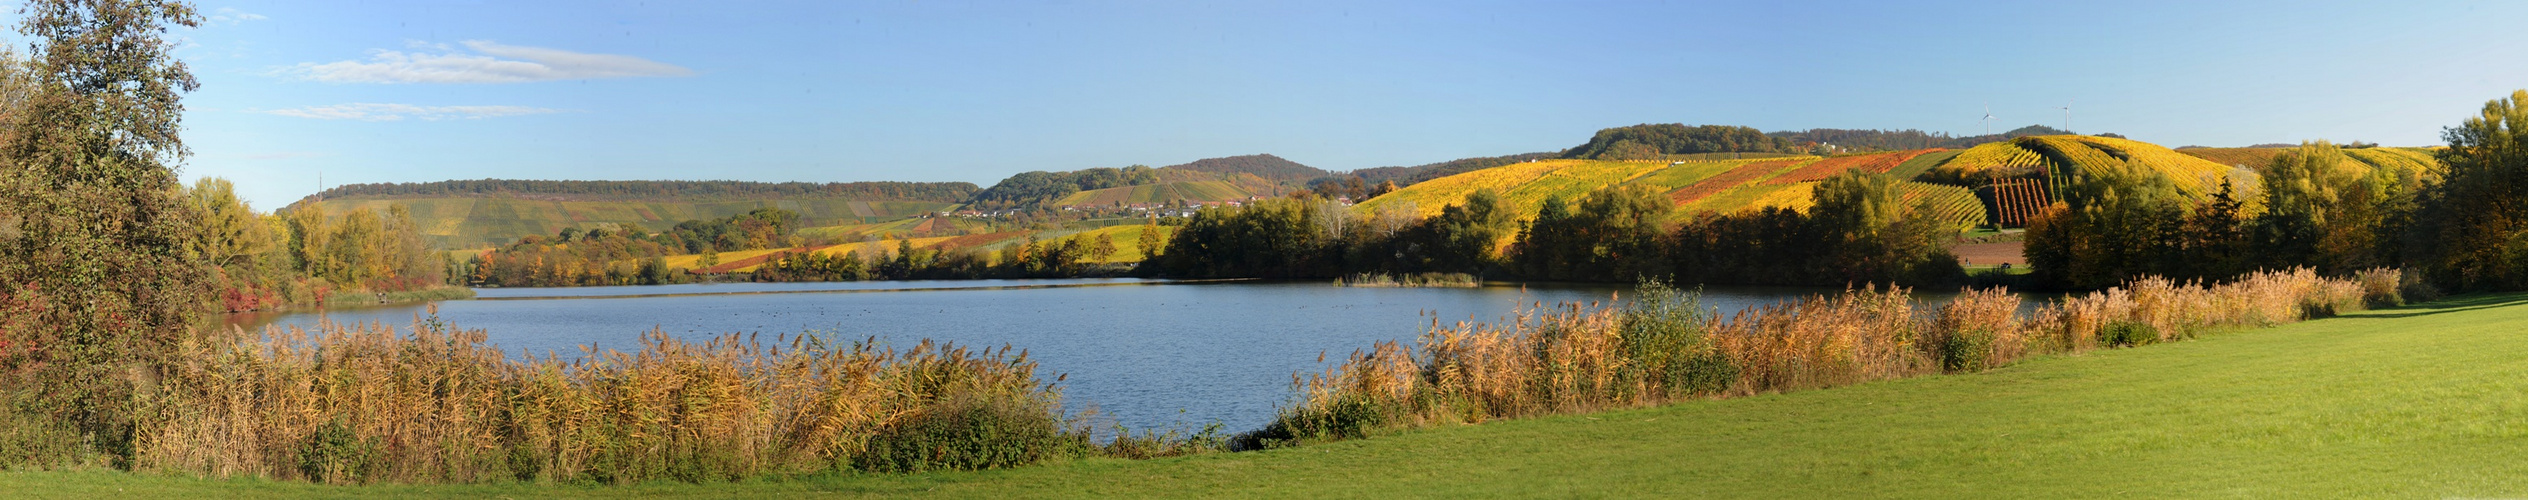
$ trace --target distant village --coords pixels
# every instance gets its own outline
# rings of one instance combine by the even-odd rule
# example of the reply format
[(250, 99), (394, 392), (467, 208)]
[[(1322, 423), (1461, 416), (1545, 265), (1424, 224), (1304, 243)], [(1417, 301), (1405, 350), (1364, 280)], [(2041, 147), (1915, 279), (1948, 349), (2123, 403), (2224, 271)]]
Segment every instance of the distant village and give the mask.
[[(1136, 217), (1156, 218), (1177, 217), (1190, 217), (1203, 208), (1232, 207), (1242, 207), (1250, 203), (1265, 200), (1266, 196), (1254, 195), (1242, 200), (1210, 201), (1183, 200), (1166, 202), (1136, 203), (1117, 205), (1071, 205), (1059, 207), (1064, 212), (1094, 211), (1099, 212), (1121, 212)], [(951, 217), (967, 219), (988, 219), (1005, 218), (1018, 215), (1026, 211), (1014, 209), (981, 210), (967, 209), (924, 214), (920, 217)], [(1357, 202), (1347, 197), (1338, 197), (1333, 200), (1348, 208)]]

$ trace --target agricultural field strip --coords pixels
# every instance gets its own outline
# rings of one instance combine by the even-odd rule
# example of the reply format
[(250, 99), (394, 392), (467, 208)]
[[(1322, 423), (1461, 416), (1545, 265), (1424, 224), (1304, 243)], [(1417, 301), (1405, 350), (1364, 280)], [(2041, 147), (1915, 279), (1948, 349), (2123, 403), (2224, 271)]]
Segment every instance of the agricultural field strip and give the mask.
[[(1771, 192), (1780, 186), (1760, 186), (1762, 181), (1819, 159), (1811, 157), (1806, 159), (1777, 160), (1753, 162), (1674, 190), (1669, 193), (1670, 199), (1682, 206), (1690, 206), (1721, 193), (1754, 189)], [(1762, 193), (1743, 196), (1742, 203), (1761, 197)], [(1734, 205), (1723, 208), (1736, 209)]]
[(1424, 217), (1435, 216), (1447, 205), (1459, 203), (1476, 190), (1489, 187), (1501, 191), (1529, 182), (1577, 160), (1541, 160), (1536, 162), (1518, 163), (1468, 172), (1419, 183), (1354, 206), (1356, 213), (1370, 214), (1381, 208), (1409, 203), (1413, 205), (1415, 212)]
[(1576, 202), (1587, 193), (1601, 187), (1625, 184), (1668, 167), (1664, 162), (1632, 162), (1588, 161), (1568, 167), (1554, 170), (1529, 181), (1501, 191), (1503, 201), (1510, 206), (1523, 218), (1531, 218), (1539, 211), (1547, 198), (1559, 197), (1568, 202)]
[(1846, 170), (1859, 169), (1874, 173), (1886, 173), (1917, 156), (1939, 150), (1927, 149), (1832, 157), (1827, 158), (1765, 181), (1771, 184), (1785, 184), (1821, 180)]

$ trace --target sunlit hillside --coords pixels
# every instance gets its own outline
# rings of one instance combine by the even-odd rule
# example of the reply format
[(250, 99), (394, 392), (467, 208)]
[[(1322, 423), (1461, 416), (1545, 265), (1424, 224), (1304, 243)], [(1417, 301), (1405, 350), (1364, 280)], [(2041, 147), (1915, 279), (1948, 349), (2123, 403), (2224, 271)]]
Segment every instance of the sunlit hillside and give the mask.
[[(1808, 195), (1816, 181), (1850, 170), (1888, 173), (1904, 169), (1918, 159), (1946, 154), (1936, 149), (1829, 157), (1805, 156), (1733, 160), (1667, 161), (1611, 161), (1556, 159), (1507, 165), (1426, 181), (1357, 205), (1354, 210), (1365, 213), (1408, 207), (1425, 216), (1436, 214), (1445, 206), (1460, 203), (1475, 191), (1488, 188), (1498, 192), (1520, 217), (1532, 217), (1549, 197), (1575, 202), (1596, 188), (1612, 185), (1639, 185), (1660, 192), (1678, 205), (1680, 218), (1701, 212), (1736, 212), (1774, 206), (1804, 210), (1812, 204)], [(1932, 203), (1943, 218), (1966, 224), (1981, 224), (1985, 216), (1971, 189), (1903, 181), (1898, 186), (1908, 201)]]
[(866, 201), (844, 198), (807, 198), (737, 201), (565, 201), (521, 197), (451, 196), (447, 197), (366, 197), (323, 201), (328, 214), (339, 214), (362, 208), (382, 212), (392, 205), (406, 205), (430, 242), (445, 248), (472, 248), (508, 243), (529, 235), (550, 235), (566, 228), (592, 229), (607, 224), (635, 224), (655, 232), (687, 220), (723, 219), (761, 208), (779, 208), (801, 214), (802, 225), (815, 226), (895, 220), (954, 207), (953, 203), (910, 201)]

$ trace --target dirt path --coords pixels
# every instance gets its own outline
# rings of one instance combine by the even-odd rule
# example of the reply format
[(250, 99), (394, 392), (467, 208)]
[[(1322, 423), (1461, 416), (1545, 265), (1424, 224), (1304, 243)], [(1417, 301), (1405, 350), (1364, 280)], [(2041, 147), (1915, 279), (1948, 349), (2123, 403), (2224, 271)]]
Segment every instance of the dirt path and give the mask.
[(1957, 255), (1965, 265), (1980, 266), (1988, 266), (2006, 263), (2016, 266), (2026, 266), (2026, 261), (2022, 255), (2022, 242), (1962, 244), (1951, 248), (1951, 252)]

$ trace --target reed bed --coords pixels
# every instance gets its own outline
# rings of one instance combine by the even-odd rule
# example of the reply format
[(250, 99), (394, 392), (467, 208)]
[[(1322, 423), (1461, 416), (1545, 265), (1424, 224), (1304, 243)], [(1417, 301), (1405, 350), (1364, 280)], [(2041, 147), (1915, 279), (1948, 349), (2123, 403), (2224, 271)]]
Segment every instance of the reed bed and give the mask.
[(2286, 323), (2396, 302), (2401, 272), (2375, 269), (2351, 278), (2327, 278), (2303, 268), (2251, 274), (2223, 284), (2183, 283), (2147, 277), (2120, 287), (2068, 298), (2021, 316), (2021, 298), (2002, 289), (1970, 290), (1935, 308), (1914, 303), (1904, 288), (1861, 288), (1747, 309), (1723, 316), (1704, 309), (1695, 294), (1647, 282), (1624, 304), (1534, 304), (1503, 323), (1433, 323), (1412, 347), (1389, 341), (1355, 353), (1322, 373), (1292, 377), (1300, 398), (1266, 428), (1234, 437), (1232, 448), (1251, 449), (1366, 436), (1381, 430), (1644, 406), (1695, 398), (1728, 397), (1830, 387), (1917, 375), (1981, 371), (2040, 354), (2062, 354), (2186, 339), (2221, 330)]
[(693, 343), (650, 331), (635, 352), (583, 349), (582, 356), (512, 360), (485, 343), (483, 331), (453, 328), (433, 318), (419, 318), (403, 335), (381, 325), (324, 325), (314, 332), (295, 328), (182, 346), (184, 365), (152, 394), (154, 420), (136, 437), (135, 467), (222, 476), (256, 476), (332, 483), (534, 481), (622, 483), (657, 479), (712, 481), (835, 470), (894, 471), (997, 468), (1113, 450), (1124, 456), (1162, 456), (1200, 451), (1205, 443), (1178, 435), (1126, 434), (1103, 446), (1061, 412), (1058, 388), (1036, 377), (1036, 364), (1025, 353), (923, 342), (909, 349), (885, 349), (872, 340), (840, 342), (821, 334), (761, 338), (731, 335)]

